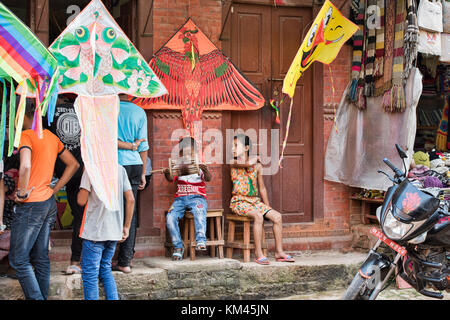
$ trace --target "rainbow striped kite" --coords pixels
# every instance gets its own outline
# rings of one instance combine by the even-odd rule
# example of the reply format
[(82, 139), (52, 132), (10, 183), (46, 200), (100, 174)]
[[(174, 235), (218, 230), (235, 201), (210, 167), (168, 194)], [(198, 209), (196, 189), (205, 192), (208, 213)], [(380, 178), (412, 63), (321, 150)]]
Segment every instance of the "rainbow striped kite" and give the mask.
[[(53, 122), (54, 109), (58, 93), (57, 81), (59, 77), (57, 61), (44, 45), (20, 19), (15, 16), (9, 9), (0, 2), (0, 81), (3, 87), (2, 107), (0, 125), (0, 160), (3, 156), (6, 125), (6, 108), (7, 92), (6, 79), (10, 84), (9, 140), (8, 156), (12, 154), (13, 148), (19, 146), (27, 97), (34, 97), (36, 101), (36, 110), (33, 125), (33, 129), (41, 138), (42, 134), (42, 117), (48, 112), (49, 123)], [(16, 116), (16, 93), (13, 79), (20, 85), (17, 91), (21, 96)], [(16, 131), (14, 136), (14, 126)]]

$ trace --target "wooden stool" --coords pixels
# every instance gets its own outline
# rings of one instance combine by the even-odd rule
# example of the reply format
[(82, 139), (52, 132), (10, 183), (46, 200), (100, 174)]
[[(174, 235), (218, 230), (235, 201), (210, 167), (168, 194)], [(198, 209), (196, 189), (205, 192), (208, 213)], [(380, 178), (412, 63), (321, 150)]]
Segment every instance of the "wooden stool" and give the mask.
[[(255, 249), (254, 243), (251, 242), (250, 237), (250, 227), (253, 220), (251, 218), (234, 214), (227, 214), (226, 218), (228, 222), (228, 236), (227, 241), (225, 245), (227, 249), (227, 258), (231, 259), (233, 256), (233, 249), (241, 249), (243, 252), (243, 256), (244, 262), (250, 262), (250, 250)], [(243, 222), (243, 227), (244, 227), (242, 240), (235, 240), (235, 226), (237, 222)], [(262, 244), (263, 254), (267, 257), (267, 244), (265, 238), (265, 232), (263, 227), (262, 238)]]
[[(209, 221), (209, 240), (206, 241), (206, 246), (210, 248), (210, 256), (214, 258), (216, 254), (215, 250), (217, 245), (218, 249), (218, 255), (219, 259), (224, 259), (224, 253), (223, 249), (225, 242), (223, 237), (224, 233), (223, 209), (212, 209), (207, 211), (207, 229)], [(191, 212), (187, 211), (185, 215), (185, 219), (184, 234), (183, 240), (185, 244), (185, 258), (189, 247), (190, 257), (191, 260), (195, 260), (195, 249), (196, 245), (195, 236), (195, 229), (194, 218)]]

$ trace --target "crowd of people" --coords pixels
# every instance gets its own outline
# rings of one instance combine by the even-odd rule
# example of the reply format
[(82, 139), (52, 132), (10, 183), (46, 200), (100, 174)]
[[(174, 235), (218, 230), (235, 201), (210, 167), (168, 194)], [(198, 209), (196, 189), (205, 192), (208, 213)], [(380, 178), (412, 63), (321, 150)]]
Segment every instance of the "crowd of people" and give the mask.
[[(44, 130), (42, 139), (38, 138), (32, 129), (35, 107), (28, 102), (19, 149), (0, 163), (0, 238), (6, 231), (10, 233), (8, 260), (22, 288), (26, 299), (43, 300), (48, 298), (50, 275), (49, 242), (51, 231), (56, 219), (57, 211), (55, 196), (64, 186), (73, 218), (72, 228), (71, 261), (65, 273), (69, 275), (77, 273), (81, 274), (85, 300), (99, 300), (99, 281), (103, 283), (106, 299), (116, 301), (119, 297), (112, 270), (131, 274), (131, 264), (135, 251), (136, 233), (138, 224), (137, 203), (138, 191), (145, 189), (149, 182), (150, 160), (148, 156), (149, 145), (147, 139), (147, 118), (144, 110), (127, 100), (127, 96), (121, 96), (118, 126), (118, 173), (120, 210), (110, 211), (97, 195), (84, 168), (80, 147), (80, 128), (73, 104), (74, 99), (69, 95), (61, 95), (57, 104), (53, 123)], [(252, 218), (256, 263), (264, 265), (270, 264), (269, 259), (263, 255), (261, 244), (264, 220), (272, 221), (275, 244), (275, 260), (283, 262), (293, 262), (294, 258), (283, 251), (282, 238), (282, 215), (270, 206), (258, 157), (251, 154), (252, 143), (247, 135), (238, 135), (234, 137), (233, 151), (234, 160), (230, 173), (233, 185), (230, 209), (235, 214)], [(194, 214), (196, 250), (207, 251), (206, 218), (208, 207), (206, 189), (206, 183), (213, 179), (207, 165), (199, 164), (199, 174), (181, 170), (176, 177), (168, 168), (164, 172), (166, 179), (177, 186), (174, 201), (166, 216), (166, 226), (174, 248), (172, 256), (173, 261), (183, 260), (184, 246), (180, 233), (179, 222), (187, 210)], [(178, 142), (180, 162), (187, 163), (199, 157), (195, 139), (186, 136)], [(112, 263), (117, 248), (117, 265)], [(52, 185), (53, 177), (57, 178), (57, 183)]]

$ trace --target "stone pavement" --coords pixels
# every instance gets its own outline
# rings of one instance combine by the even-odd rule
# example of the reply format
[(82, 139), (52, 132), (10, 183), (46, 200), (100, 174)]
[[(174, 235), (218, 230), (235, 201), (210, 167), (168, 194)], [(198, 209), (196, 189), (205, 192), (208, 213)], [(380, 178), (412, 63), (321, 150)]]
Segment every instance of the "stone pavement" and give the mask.
[[(235, 259), (223, 259), (200, 257), (194, 261), (186, 260), (174, 262), (164, 257), (141, 259), (135, 261), (132, 274), (114, 273), (121, 299), (128, 300), (193, 299), (259, 300), (266, 299), (310, 300), (339, 300), (366, 256), (366, 253), (353, 252), (343, 253), (335, 251), (304, 252), (290, 253), (296, 257), (296, 263), (287, 263), (275, 262), (273, 256), (269, 257), (272, 263), (268, 266), (259, 265), (253, 262), (245, 263)], [(66, 268), (66, 264), (53, 264), (51, 278), (49, 300), (76, 300), (83, 299), (81, 275), (66, 276), (60, 273)], [(0, 278), (0, 300), (14, 300), (23, 299), (22, 291), (17, 280), (6, 278)], [(380, 295), (380, 299), (398, 300), (413, 299), (429, 299), (411, 290), (395, 290), (395, 287), (391, 287)], [(450, 299), (449, 294), (446, 294), (446, 299)]]
[[(424, 296), (419, 293), (413, 289), (397, 289), (395, 284), (391, 284), (385, 291), (381, 292), (377, 299), (378, 300), (440, 300)], [(338, 290), (333, 290), (315, 293), (313, 294), (298, 295), (280, 299), (283, 300), (340, 300), (345, 293), (345, 289), (340, 289)], [(450, 293), (444, 293), (444, 300), (450, 300)]]
[[(268, 266), (263, 266), (252, 262), (246, 263), (233, 259), (221, 259), (206, 257), (200, 257), (194, 261), (186, 260), (179, 262), (173, 262), (169, 258), (161, 257), (142, 259), (134, 261), (133, 273), (127, 275), (120, 272), (114, 272), (119, 292), (121, 298), (126, 300), (171, 299), (264, 299), (277, 298), (317, 292), (332, 289), (342, 289), (348, 285), (365, 257), (363, 253), (351, 252), (346, 254), (333, 251), (289, 253), (295, 255), (296, 263), (287, 263), (275, 262), (273, 256), (269, 257), (272, 263)], [(82, 284), (80, 275), (65, 276), (60, 273), (67, 266), (59, 264), (52, 266), (52, 272), (49, 299), (55, 300), (82, 299)], [(23, 298), (18, 281), (3, 277), (0, 281), (0, 299), (13, 300)]]

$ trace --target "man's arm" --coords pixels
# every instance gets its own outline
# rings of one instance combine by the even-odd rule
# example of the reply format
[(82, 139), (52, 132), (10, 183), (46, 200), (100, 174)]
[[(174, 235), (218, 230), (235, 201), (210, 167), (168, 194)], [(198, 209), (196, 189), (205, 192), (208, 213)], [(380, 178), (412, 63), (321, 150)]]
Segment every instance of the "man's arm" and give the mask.
[(139, 185), (138, 190), (143, 190), (146, 184), (146, 177), (145, 179), (146, 174), (147, 160), (148, 154), (148, 150), (147, 150), (139, 153), (143, 163), (141, 178), (141, 184)]
[(125, 211), (125, 218), (123, 230), (122, 239), (120, 242), (124, 241), (128, 238), (129, 234), (129, 230), (130, 228), (133, 215), (135, 201), (134, 196), (132, 190), (127, 190), (129, 191), (124, 192), (125, 202), (126, 200)]
[(83, 188), (80, 188), (80, 189), (77, 196), (77, 201), (78, 205), (82, 207), (86, 205), (88, 201), (89, 193), (89, 191)]
[(147, 139), (137, 139), (139, 140), (135, 140), (134, 143), (124, 142), (120, 140), (118, 140), (118, 149), (128, 150), (137, 151), (141, 143), (145, 141)]
[[(29, 195), (32, 191), (27, 189), (30, 177), (31, 167), (31, 156), (32, 150), (28, 147), (24, 147), (20, 149), (20, 158), (19, 177), (18, 182), (21, 189), (16, 192), (15, 201), (19, 203), (23, 202), (28, 199)], [(26, 197), (24, 198), (19, 198), (18, 195)]]
[(80, 165), (76, 159), (72, 154), (70, 151), (66, 150), (65, 149), (59, 157), (61, 160), (66, 166), (65, 170), (64, 170), (63, 174), (53, 189), (53, 194), (57, 194), (60, 189), (65, 186), (76, 172), (79, 169)]

